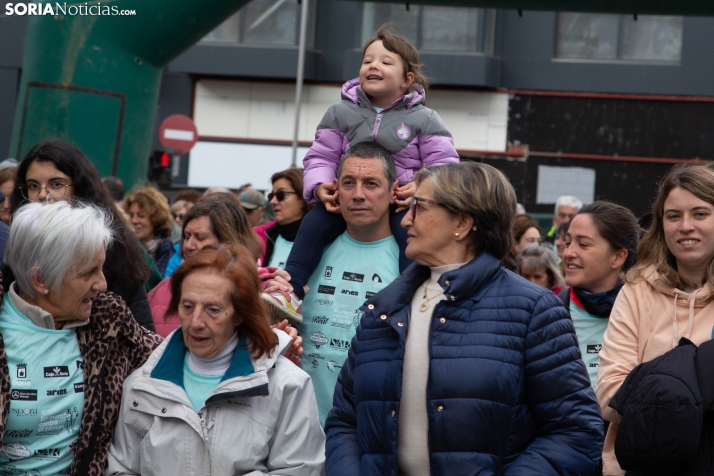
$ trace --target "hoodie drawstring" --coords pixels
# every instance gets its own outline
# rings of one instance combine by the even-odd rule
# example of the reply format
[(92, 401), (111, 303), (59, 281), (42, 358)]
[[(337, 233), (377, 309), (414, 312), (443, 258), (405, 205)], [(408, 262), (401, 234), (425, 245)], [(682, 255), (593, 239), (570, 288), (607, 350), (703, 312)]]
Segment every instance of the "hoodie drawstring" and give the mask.
[[(690, 296), (689, 315), (687, 328), (684, 337), (689, 339), (692, 331), (694, 318), (694, 310), (695, 300), (697, 293), (703, 288), (700, 288), (692, 292)], [(677, 301), (679, 294), (678, 292), (675, 292), (674, 298), (673, 323), (673, 335), (672, 348), (676, 348), (678, 341), (678, 331), (677, 308)]]

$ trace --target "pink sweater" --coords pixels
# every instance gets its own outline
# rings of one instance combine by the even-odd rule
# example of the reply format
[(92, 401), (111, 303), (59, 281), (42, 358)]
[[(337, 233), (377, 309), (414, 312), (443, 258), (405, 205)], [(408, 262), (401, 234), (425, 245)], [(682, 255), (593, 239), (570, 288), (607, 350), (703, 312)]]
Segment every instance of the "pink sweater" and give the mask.
[(596, 392), (604, 419), (611, 422), (606, 435), (603, 453), (603, 475), (625, 475), (615, 458), (614, 443), (621, 416), (608, 406), (629, 373), (639, 364), (654, 359), (675, 347), (681, 337), (686, 337), (697, 345), (711, 339), (714, 325), (714, 300), (703, 301), (701, 297), (709, 290), (705, 287), (690, 294), (665, 284), (658, 280), (659, 275), (652, 267), (642, 274), (647, 278), (634, 284), (625, 284), (616, 299), (603, 340)]

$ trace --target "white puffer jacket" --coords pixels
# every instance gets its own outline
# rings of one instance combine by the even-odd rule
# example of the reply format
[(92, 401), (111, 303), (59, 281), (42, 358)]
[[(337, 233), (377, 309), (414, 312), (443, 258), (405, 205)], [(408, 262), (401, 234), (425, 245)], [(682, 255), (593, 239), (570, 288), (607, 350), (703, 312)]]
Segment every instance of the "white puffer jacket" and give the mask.
[(185, 348), (182, 333), (178, 328), (154, 352), (143, 367), (134, 372), (124, 383), (119, 419), (108, 455), (108, 465), (104, 475), (230, 476), (237, 475), (324, 475), (325, 437), (320, 424), (311, 377), (284, 357), (278, 355), (278, 350), (288, 344), (282, 340), (275, 352), (254, 362), (245, 348), (245, 340), (241, 339), (225, 378), (210, 395), (200, 413), (194, 410), (182, 386)]

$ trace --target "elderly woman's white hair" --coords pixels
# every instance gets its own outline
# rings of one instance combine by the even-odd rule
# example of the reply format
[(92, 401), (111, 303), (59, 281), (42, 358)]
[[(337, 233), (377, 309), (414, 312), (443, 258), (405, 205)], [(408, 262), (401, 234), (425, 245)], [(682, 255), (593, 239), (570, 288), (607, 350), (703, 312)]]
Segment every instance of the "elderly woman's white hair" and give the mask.
[(112, 240), (111, 219), (110, 214), (97, 206), (80, 203), (71, 204), (65, 200), (50, 204), (30, 203), (22, 206), (14, 215), (8, 241), (5, 248), (4, 261), (13, 271), (20, 296), (36, 298), (37, 294), (32, 284), (32, 274), (35, 273), (55, 293), (61, 289), (64, 278), (72, 271), (91, 262), (101, 250), (106, 250)]

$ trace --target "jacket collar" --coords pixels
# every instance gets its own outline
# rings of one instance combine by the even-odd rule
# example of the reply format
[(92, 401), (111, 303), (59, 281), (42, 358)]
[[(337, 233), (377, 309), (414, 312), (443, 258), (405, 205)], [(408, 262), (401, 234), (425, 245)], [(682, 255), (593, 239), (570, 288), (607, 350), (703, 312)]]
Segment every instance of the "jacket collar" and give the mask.
[[(342, 97), (348, 99), (356, 104), (369, 109), (373, 108), (368, 98), (360, 86), (359, 77), (345, 82), (342, 88)], [(394, 109), (404, 107), (408, 109), (424, 102), (425, 94), (421, 85), (416, 84), (413, 90), (404, 95), (388, 106), (383, 110)]]
[[(489, 284), (501, 270), (500, 261), (488, 253), (482, 253), (458, 269), (443, 273), (438, 282), (443, 289), (447, 302), (459, 302), (468, 298), (478, 301)], [(397, 279), (381, 292), (370, 299), (366, 304), (372, 304), (377, 308), (385, 312), (397, 310), (410, 303), (416, 290), (430, 275), (431, 271), (429, 267), (413, 263)]]

